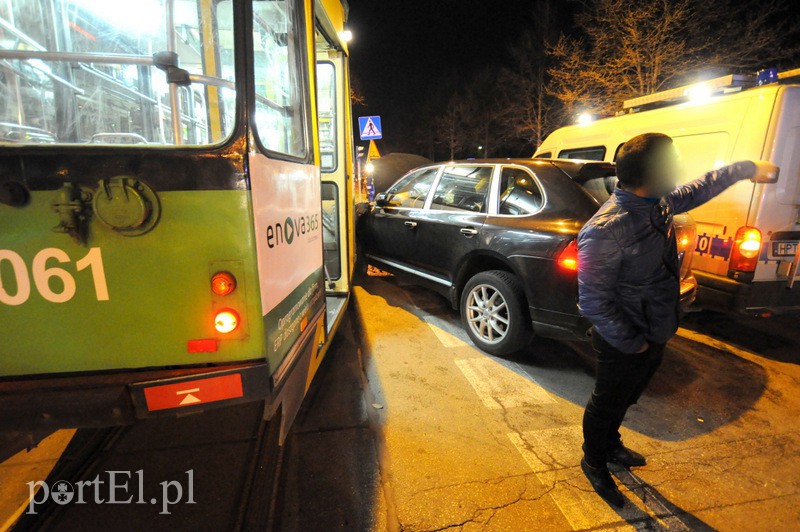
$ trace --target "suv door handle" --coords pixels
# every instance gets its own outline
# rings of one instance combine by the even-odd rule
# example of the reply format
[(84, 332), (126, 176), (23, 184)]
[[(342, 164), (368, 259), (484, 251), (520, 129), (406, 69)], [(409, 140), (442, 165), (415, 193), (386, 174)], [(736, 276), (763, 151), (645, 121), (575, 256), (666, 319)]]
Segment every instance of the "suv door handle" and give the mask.
[(478, 234), (478, 230), (471, 228), (467, 227), (469, 228), (461, 228), (460, 231), (463, 234), (469, 237), (470, 236), (474, 236)]
[(405, 220), (404, 225), (412, 229), (417, 227), (417, 222), (410, 221), (406, 221)]

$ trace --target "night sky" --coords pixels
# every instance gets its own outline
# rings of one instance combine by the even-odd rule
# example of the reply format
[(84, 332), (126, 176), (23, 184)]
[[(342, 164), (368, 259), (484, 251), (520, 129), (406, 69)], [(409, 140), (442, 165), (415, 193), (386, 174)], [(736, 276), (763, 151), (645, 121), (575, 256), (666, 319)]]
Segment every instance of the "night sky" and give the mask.
[(413, 133), (419, 125), (427, 123), (431, 117), (426, 117), (424, 109), (433, 94), (450, 91), (469, 80), (475, 72), (490, 64), (506, 64), (508, 46), (516, 41), (531, 21), (533, 14), (530, 0), (349, 0), (350, 8), (349, 26), (355, 35), (350, 47), (352, 73), (367, 101), (367, 108), (354, 108), (355, 115), (373, 114), (382, 116), (385, 139), (377, 144), (382, 153), (414, 150)]

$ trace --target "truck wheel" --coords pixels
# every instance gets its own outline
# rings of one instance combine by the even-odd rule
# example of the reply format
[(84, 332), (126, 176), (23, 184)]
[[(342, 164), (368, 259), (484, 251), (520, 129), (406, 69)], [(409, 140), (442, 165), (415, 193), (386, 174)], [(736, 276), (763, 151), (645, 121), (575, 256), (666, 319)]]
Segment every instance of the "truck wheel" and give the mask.
[(532, 338), (532, 327), (526, 306), (522, 284), (515, 275), (504, 271), (493, 270), (476, 274), (466, 284), (461, 296), (460, 307), (463, 326), (474, 343), (481, 349), (492, 355), (507, 355), (517, 351), (528, 345)]

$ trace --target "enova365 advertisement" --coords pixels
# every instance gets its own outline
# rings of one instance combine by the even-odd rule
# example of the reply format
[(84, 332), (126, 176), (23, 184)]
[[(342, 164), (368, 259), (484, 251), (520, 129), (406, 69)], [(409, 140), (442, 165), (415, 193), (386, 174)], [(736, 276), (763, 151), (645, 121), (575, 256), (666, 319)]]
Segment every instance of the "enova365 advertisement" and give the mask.
[(324, 304), (320, 181), (319, 167), (273, 160), (257, 154), (250, 154), (250, 167), (262, 309), (264, 319), (268, 361), (273, 371), (288, 353), (294, 343), (308, 325), (309, 321)]

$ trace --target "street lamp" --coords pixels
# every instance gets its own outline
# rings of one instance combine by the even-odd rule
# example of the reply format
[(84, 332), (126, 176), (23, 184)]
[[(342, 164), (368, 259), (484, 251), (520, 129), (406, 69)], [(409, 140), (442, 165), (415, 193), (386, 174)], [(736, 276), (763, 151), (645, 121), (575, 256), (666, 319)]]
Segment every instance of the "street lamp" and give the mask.
[(686, 89), (685, 94), (691, 103), (700, 104), (707, 102), (712, 97), (712, 89), (709, 85), (702, 83), (690, 87)]
[(579, 115), (577, 119), (577, 124), (580, 126), (585, 126), (590, 124), (595, 120), (594, 115), (588, 112), (584, 112)]

